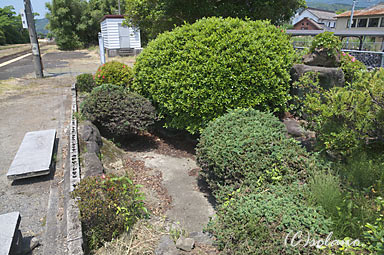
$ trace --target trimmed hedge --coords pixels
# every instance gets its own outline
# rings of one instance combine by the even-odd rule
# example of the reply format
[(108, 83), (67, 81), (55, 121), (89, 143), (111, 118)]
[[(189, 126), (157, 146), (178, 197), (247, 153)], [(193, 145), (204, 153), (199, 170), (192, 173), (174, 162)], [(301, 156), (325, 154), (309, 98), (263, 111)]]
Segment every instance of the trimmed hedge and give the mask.
[(100, 127), (101, 131), (105, 131), (114, 136), (124, 136), (138, 133), (144, 130), (155, 123), (156, 115), (155, 109), (151, 104), (148, 99), (134, 93), (130, 93), (125, 89), (119, 86), (109, 84), (105, 84), (95, 88), (82, 104), (82, 111), (83, 115), (99, 127)]
[(202, 169), (201, 173), (207, 181), (211, 189), (215, 192), (222, 186), (238, 186), (242, 184), (254, 186), (260, 186), (266, 183), (284, 182), (289, 183), (298, 179), (305, 180), (308, 174), (307, 171), (312, 170), (317, 165), (311, 165), (311, 159), (306, 151), (294, 140), (286, 137), (286, 131), (284, 125), (275, 117), (269, 113), (265, 113), (252, 109), (239, 109), (234, 110), (219, 118), (209, 123), (206, 129), (202, 133), (197, 148), (197, 160)]
[(95, 81), (97, 85), (108, 84), (114, 84), (119, 86), (128, 87), (130, 86), (133, 80), (133, 73), (132, 68), (131, 68), (127, 65), (123, 63), (115, 61), (111, 61), (106, 63), (99, 67), (95, 75)]
[(76, 86), (79, 92), (91, 92), (92, 90), (96, 85), (93, 75), (89, 73), (83, 73), (85, 74), (81, 74), (76, 77)]
[(295, 54), (287, 35), (280, 29), (272, 25), (267, 21), (246, 21), (236, 18), (226, 18), (212, 17), (202, 19), (193, 24), (186, 24), (171, 31), (161, 34), (147, 46), (138, 57), (134, 69), (135, 76), (134, 89), (140, 94), (151, 99), (159, 112), (166, 119), (166, 125), (178, 129), (185, 129), (191, 133), (198, 133), (207, 125), (209, 121), (225, 114), (228, 109), (256, 107), (262, 110), (279, 111), (284, 110), (288, 99), (289, 83), (290, 77), (289, 73)]
[[(305, 186), (294, 182), (291, 186), (271, 185), (248, 192), (244, 190), (239, 191), (229, 200), (218, 208), (217, 216), (208, 225), (208, 231), (212, 233), (216, 238), (216, 243), (223, 254), (239, 255), (258, 254), (319, 254), (323, 251), (314, 247), (304, 247), (309, 232), (311, 239), (319, 240), (320, 235), (325, 241), (325, 236), (329, 234), (332, 229), (333, 224), (331, 220), (324, 217), (324, 212), (321, 207), (308, 206), (305, 200), (304, 194)], [(295, 247), (291, 247), (291, 241), (295, 246), (300, 240), (299, 236), (293, 238), (298, 231), (302, 231), (301, 242)], [(284, 244), (287, 239), (287, 246)]]

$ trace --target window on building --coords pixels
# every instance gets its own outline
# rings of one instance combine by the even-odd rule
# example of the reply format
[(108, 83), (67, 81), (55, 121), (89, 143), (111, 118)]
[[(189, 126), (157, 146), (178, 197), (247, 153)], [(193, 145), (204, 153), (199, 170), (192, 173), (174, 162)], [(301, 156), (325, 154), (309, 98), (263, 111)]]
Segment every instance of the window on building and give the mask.
[(383, 18), (382, 16), (381, 21), (380, 27), (384, 27), (384, 16)]
[(368, 27), (378, 27), (379, 22), (379, 18), (369, 18)]
[(367, 25), (367, 19), (359, 19), (358, 22), (358, 27), (366, 27)]
[[(353, 19), (352, 22), (352, 26), (350, 27), (356, 27), (357, 20), (355, 19)], [(349, 28), (349, 25), (350, 21), (348, 18), (347, 24), (347, 28)]]

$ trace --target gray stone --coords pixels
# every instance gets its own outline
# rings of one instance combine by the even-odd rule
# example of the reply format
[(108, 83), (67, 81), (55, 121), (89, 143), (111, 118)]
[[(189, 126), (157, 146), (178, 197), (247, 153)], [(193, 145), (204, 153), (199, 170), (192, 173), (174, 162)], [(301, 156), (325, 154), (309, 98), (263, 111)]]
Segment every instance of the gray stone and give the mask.
[(196, 243), (207, 245), (212, 245), (213, 243), (213, 241), (211, 237), (208, 233), (204, 233), (200, 231), (198, 232), (193, 232), (189, 234), (189, 237), (194, 239)]
[(94, 153), (93, 153), (88, 152), (81, 155), (83, 163), (83, 167), (81, 169), (81, 174), (82, 178), (90, 176), (97, 176), (102, 174), (104, 170), (103, 166), (98, 156)]
[(94, 141), (87, 141), (86, 144), (86, 148), (88, 153), (96, 153), (97, 155), (101, 155), (100, 150), (100, 146)]
[(295, 137), (299, 137), (306, 136), (307, 134), (307, 133), (301, 126), (299, 121), (295, 119), (291, 118), (287, 118), (283, 120), (283, 122), (287, 130), (288, 134), (293, 136)]
[(19, 212), (13, 212), (9, 213), (0, 215), (0, 255), (7, 255), (15, 251), (16, 245), (19, 238), (18, 234), (18, 230), (20, 223), (21, 219), (20, 214)]
[(83, 140), (85, 142), (96, 142), (99, 146), (100, 148), (102, 145), (102, 141), (100, 133), (97, 127), (89, 121), (85, 121), (85, 122), (79, 124), (78, 132), (79, 136), (79, 139)]
[(55, 128), (50, 130), (47, 130), (30, 132), (26, 133), (22, 142), (11, 165), (7, 174), (7, 177), (12, 180), (27, 178), (37, 176), (46, 175), (50, 173), (53, 153), (56, 136), (56, 132)]
[(293, 82), (298, 81), (300, 77), (309, 72), (313, 72), (318, 74), (320, 86), (326, 89), (329, 89), (336, 86), (340, 87), (344, 86), (345, 82), (344, 74), (342, 70), (339, 68), (320, 67), (316, 66), (310, 66), (301, 64), (297, 64), (292, 67), (291, 72), (291, 78)]
[(330, 51), (320, 48), (322, 49), (315, 49), (313, 53), (309, 53), (303, 56), (303, 63), (306, 65), (314, 66), (329, 67), (339, 67), (340, 65), (340, 54), (336, 54), (336, 56), (332, 55), (330, 57), (329, 52)]
[(155, 255), (178, 255), (179, 253), (174, 242), (169, 235), (163, 235), (161, 238), (159, 243), (156, 249), (155, 250)]
[(176, 241), (176, 247), (181, 250), (189, 252), (193, 249), (195, 244), (195, 240), (192, 238), (186, 238), (182, 236)]

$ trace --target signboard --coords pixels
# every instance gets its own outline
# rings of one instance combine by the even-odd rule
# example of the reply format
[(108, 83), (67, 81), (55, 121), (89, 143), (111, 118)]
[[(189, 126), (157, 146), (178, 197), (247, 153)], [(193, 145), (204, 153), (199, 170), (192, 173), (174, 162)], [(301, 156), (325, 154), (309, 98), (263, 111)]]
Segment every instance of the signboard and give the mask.
[(23, 28), (24, 28), (28, 29), (28, 25), (26, 17), (25, 10), (23, 9), (21, 10), (20, 11), (20, 17), (21, 15), (22, 24)]

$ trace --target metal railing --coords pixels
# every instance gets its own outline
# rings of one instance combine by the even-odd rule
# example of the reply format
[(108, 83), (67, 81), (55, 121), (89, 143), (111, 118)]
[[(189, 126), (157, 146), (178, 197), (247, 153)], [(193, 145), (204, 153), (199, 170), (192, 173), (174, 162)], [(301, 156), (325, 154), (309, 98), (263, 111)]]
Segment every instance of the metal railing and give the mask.
[[(384, 69), (384, 52), (376, 51), (368, 51), (350, 50), (344, 49), (341, 51), (345, 52), (349, 52), (347, 53), (353, 56), (358, 60), (365, 64), (368, 68), (372, 68), (383, 67)], [(294, 45), (295, 50), (303, 50), (309, 47), (297, 46), (296, 46), (297, 41)]]

